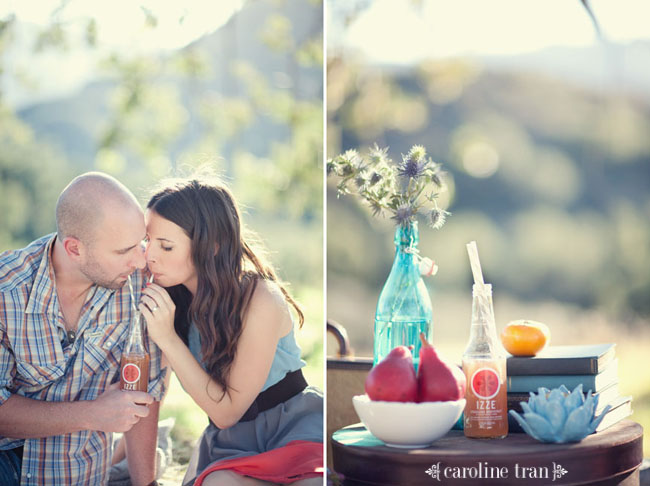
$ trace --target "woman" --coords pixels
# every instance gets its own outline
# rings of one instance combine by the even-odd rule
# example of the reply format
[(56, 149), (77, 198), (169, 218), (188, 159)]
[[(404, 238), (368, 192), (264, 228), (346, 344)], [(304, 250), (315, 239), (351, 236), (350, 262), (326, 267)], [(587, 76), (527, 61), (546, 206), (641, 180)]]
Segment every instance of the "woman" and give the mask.
[(273, 270), (243, 237), (239, 211), (231, 193), (220, 183), (194, 179), (174, 183), (157, 192), (148, 203), (146, 212), (147, 238), (146, 259), (155, 281), (144, 290), (140, 308), (146, 320), (149, 334), (159, 347), (184, 388), (210, 419), (190, 462), (183, 484), (195, 485), (292, 483), (298, 485), (322, 484), (322, 445), (323, 401), (321, 391), (307, 386), (300, 370), (304, 363), (295, 340), (290, 306), (294, 309), (302, 326), (304, 319), (301, 309), (278, 280)]

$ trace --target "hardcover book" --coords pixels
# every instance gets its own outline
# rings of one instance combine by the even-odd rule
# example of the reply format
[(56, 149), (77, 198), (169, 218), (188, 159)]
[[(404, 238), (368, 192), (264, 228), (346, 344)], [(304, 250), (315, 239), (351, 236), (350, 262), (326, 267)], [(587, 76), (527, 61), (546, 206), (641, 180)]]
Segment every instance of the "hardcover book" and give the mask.
[(626, 397), (620, 397), (620, 401), (616, 403), (612, 403), (612, 407), (595, 430), (598, 432), (604, 430), (631, 415), (633, 412), (631, 405), (632, 401), (632, 397), (628, 396)]
[(583, 391), (587, 391), (598, 392), (618, 381), (618, 361), (614, 360), (602, 371), (596, 375), (592, 374), (576, 375), (529, 375), (507, 376), (507, 390), (509, 393), (522, 392), (537, 392), (537, 388), (544, 387), (550, 389), (556, 388), (563, 384), (571, 391), (579, 384), (583, 384)]
[[(592, 394), (596, 397), (598, 397), (598, 405), (596, 409), (596, 414), (599, 414), (602, 409), (608, 404), (612, 404), (613, 408), (618, 401), (627, 397), (621, 397), (619, 394), (618, 383), (613, 383), (602, 390)], [(507, 393), (507, 404), (508, 410), (514, 410), (522, 414), (521, 402), (527, 402), (530, 397), (530, 393)], [(587, 396), (587, 390), (585, 390), (583, 395)]]
[(605, 343), (603, 344), (567, 345), (549, 346), (533, 357), (516, 357), (512, 356), (507, 359), (507, 372), (508, 376), (531, 375), (595, 375), (600, 373), (614, 360), (615, 350), (615, 343)]

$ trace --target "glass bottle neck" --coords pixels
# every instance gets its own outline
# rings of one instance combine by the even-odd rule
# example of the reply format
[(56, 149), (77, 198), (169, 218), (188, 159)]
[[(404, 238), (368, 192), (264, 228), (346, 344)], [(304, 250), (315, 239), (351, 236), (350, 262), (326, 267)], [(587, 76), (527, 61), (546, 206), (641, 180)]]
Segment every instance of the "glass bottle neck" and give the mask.
[(146, 351), (144, 347), (142, 335), (142, 320), (141, 315), (138, 311), (131, 322), (127, 344), (125, 352), (131, 354), (146, 354)]
[(472, 313), (472, 317), (469, 342), (465, 351), (465, 356), (470, 355), (477, 357), (491, 358), (504, 356), (497, 335), (492, 301), (491, 288), (484, 288), (479, 291), (475, 290), (473, 294)]
[(394, 243), (396, 247), (396, 251), (401, 251), (408, 252), (411, 250), (416, 249), (419, 242), (419, 238), (418, 223), (415, 221), (405, 224), (407, 225), (398, 225), (396, 228), (394, 238)]

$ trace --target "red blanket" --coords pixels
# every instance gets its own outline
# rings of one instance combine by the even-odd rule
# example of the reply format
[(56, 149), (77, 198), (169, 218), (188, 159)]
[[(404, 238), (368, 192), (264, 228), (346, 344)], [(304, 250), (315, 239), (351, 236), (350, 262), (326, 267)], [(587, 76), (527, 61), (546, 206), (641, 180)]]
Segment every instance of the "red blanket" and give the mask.
[(323, 444), (318, 442), (295, 440), (280, 448), (255, 455), (221, 461), (210, 466), (202, 472), (195, 482), (195, 486), (201, 486), (205, 477), (214, 471), (223, 470), (230, 470), (239, 474), (253, 477), (258, 479), (275, 483), (287, 484), (299, 480), (314, 477), (322, 477), (324, 472), (323, 455)]

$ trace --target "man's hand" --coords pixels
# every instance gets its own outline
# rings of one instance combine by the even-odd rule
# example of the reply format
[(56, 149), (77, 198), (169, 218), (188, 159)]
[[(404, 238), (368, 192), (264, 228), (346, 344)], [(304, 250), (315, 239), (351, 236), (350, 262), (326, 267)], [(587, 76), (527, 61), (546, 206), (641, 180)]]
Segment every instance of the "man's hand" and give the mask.
[(149, 415), (149, 409), (148, 405), (153, 402), (153, 397), (147, 393), (139, 391), (124, 391), (120, 389), (119, 383), (114, 383), (107, 388), (93, 403), (90, 409), (91, 430), (97, 430), (105, 432), (125, 432), (131, 429), (141, 418)]

